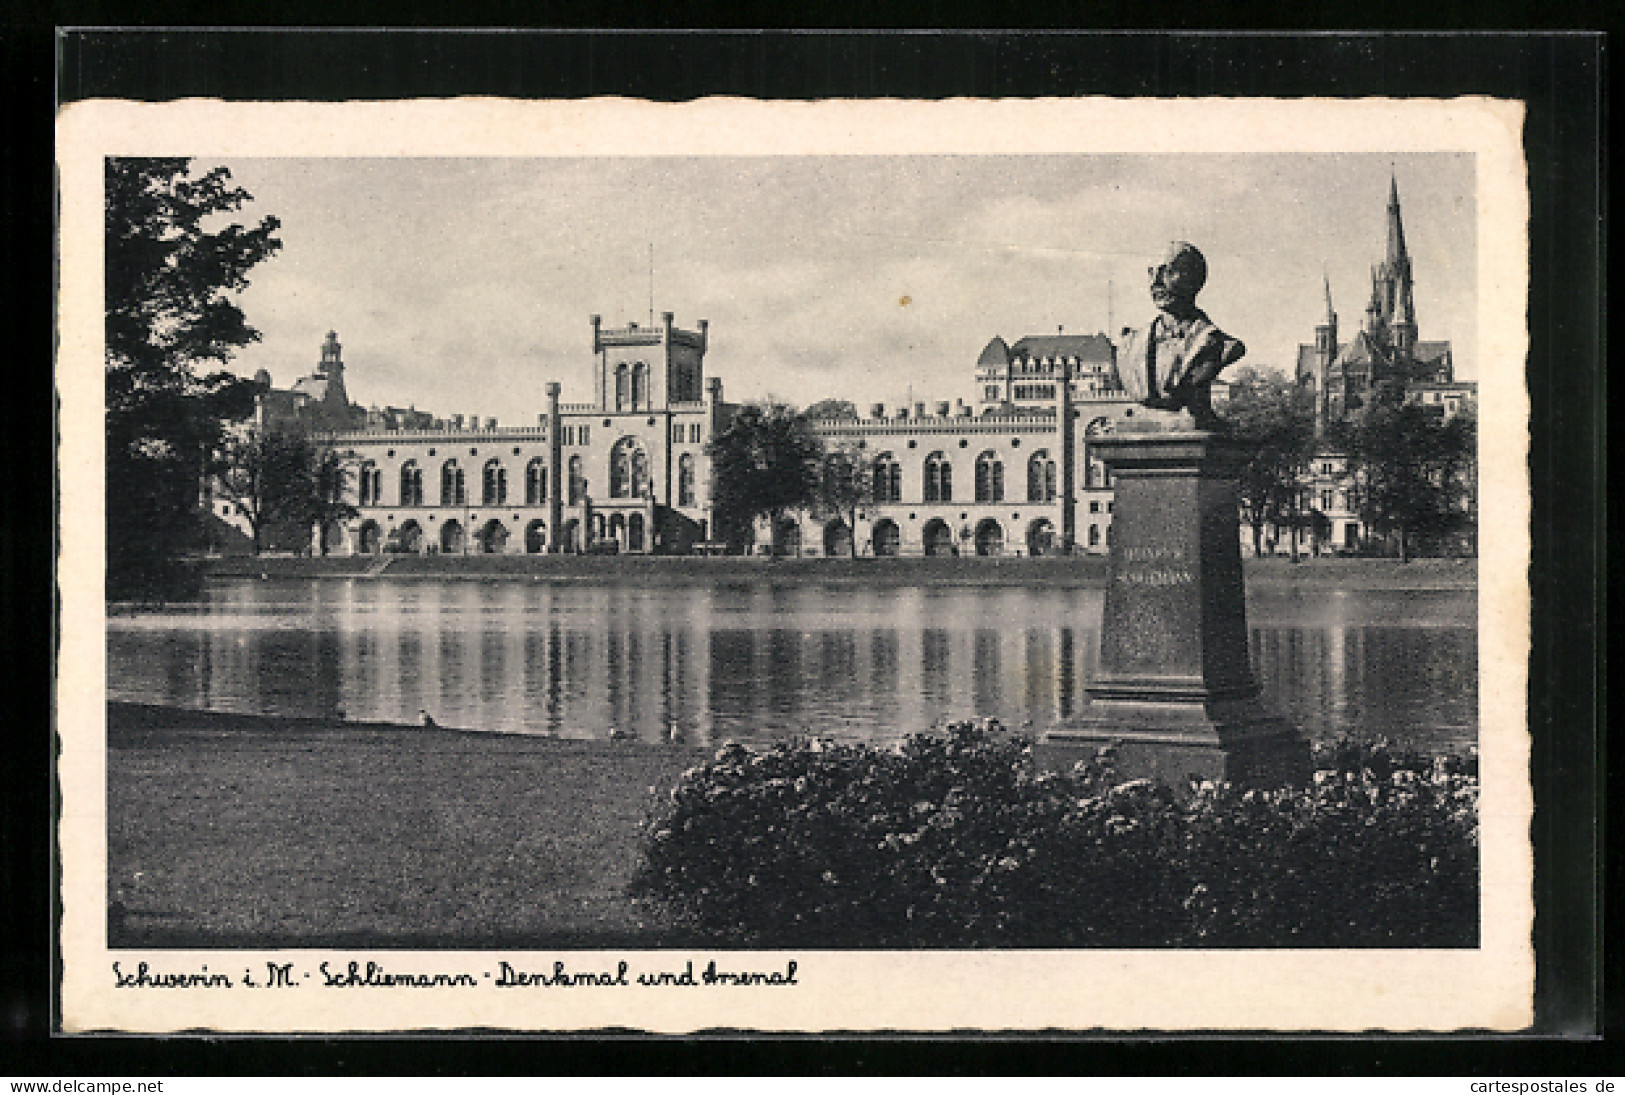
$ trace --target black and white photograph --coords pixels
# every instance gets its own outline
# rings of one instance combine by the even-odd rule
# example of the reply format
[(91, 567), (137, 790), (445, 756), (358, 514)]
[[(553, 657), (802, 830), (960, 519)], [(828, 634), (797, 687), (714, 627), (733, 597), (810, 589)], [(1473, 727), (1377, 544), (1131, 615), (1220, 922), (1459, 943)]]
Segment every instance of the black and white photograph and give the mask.
[(1531, 1021), (1527, 401), (1523, 381), (1527, 196), (1516, 103), (1463, 100), (778, 103), (75, 104), (63, 111), (62, 556), (63, 1019), (69, 1030), (165, 1031), (1064, 1029), (1517, 1030)]

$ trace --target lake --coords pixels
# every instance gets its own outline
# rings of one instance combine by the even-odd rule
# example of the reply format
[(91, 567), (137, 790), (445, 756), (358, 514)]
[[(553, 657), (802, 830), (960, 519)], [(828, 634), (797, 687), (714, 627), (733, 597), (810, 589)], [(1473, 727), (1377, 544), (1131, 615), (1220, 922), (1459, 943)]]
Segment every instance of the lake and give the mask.
[[(1089, 587), (891, 585), (747, 580), (661, 585), (649, 582), (334, 579), (210, 581), (201, 605), (108, 618), (108, 698), (214, 711), (416, 723), (422, 710), (447, 727), (599, 738), (612, 726), (653, 742), (677, 725), (691, 741), (762, 740), (798, 734), (885, 741), (951, 719), (991, 716), (1036, 733), (1082, 711), (1097, 654), (1103, 590)], [(1252, 659), (1267, 701), (1315, 738), (1383, 735), (1421, 748), (1459, 750), (1477, 740), (1477, 596), (1473, 591), (1343, 590), (1312, 582), (1254, 583), (1247, 594)]]

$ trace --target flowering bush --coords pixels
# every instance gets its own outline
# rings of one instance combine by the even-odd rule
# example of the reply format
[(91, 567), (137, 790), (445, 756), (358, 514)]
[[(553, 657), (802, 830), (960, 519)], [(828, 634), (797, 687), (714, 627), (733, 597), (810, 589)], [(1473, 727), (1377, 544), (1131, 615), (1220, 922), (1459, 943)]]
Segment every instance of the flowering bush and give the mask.
[(1035, 773), (1029, 745), (989, 721), (912, 737), (892, 750), (803, 740), (757, 750), (730, 743), (708, 764), (684, 773), (668, 815), (653, 825), (633, 892), (706, 933), (743, 946), (864, 947), (1473, 946), (1477, 939), (1476, 768), (1470, 761), (1437, 760), (1344, 741), (1322, 752), (1310, 787), (1266, 793), (1206, 784), (1183, 795), (1144, 781), (1117, 783), (1107, 753), (1064, 774)]

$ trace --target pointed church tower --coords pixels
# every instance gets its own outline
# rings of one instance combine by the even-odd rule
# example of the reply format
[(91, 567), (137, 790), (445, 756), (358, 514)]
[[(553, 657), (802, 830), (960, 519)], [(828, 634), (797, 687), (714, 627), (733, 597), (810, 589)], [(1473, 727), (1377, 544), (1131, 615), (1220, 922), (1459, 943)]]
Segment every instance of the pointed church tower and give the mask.
[(1364, 332), (1380, 343), (1385, 341), (1386, 327), (1384, 311), (1384, 281), (1382, 265), (1374, 265), (1372, 269), (1372, 290), (1370, 299), (1365, 309)]
[(1390, 305), (1386, 318), (1390, 329), (1390, 341), (1401, 361), (1409, 361), (1414, 355), (1417, 338), (1417, 327), (1414, 309), (1412, 267), (1406, 246), (1397, 187), (1397, 178), (1391, 174), (1391, 185), (1387, 212), (1388, 222), (1387, 254), (1383, 267), (1388, 286), (1387, 292)]
[(1326, 314), (1324, 322), (1315, 328), (1315, 435), (1318, 440), (1324, 437), (1328, 410), (1330, 371), (1338, 351), (1337, 330), (1337, 317), (1334, 309), (1327, 276), (1323, 270), (1323, 279), (1326, 303)]
[(1402, 224), (1400, 203), (1397, 191), (1397, 177), (1391, 173), (1391, 181), (1390, 194), (1387, 208), (1388, 226), (1386, 261), (1391, 268), (1397, 268), (1401, 263), (1408, 269), (1409, 263)]

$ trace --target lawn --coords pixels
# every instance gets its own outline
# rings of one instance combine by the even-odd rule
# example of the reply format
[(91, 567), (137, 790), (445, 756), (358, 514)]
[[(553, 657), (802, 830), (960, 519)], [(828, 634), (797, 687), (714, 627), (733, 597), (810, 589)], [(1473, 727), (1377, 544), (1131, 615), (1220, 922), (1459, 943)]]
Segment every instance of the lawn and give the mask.
[(622, 896), (638, 860), (645, 822), (685, 768), (704, 760), (704, 750), (626, 742), (598, 742), (181, 712), (113, 704), (109, 711), (108, 784), (110, 944), (116, 947), (347, 946), (424, 948), (605, 947), (676, 944), (666, 929)]

